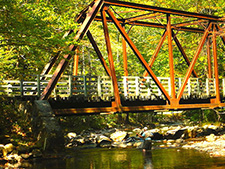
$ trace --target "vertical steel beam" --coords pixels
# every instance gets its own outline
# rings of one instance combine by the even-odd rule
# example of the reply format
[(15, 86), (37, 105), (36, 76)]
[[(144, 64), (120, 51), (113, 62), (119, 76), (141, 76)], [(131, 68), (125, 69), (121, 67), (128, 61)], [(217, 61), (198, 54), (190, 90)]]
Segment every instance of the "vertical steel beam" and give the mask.
[(182, 84), (178, 92), (177, 97), (179, 101), (180, 99), (181, 98), (187, 83), (190, 76), (192, 72), (196, 62), (201, 51), (204, 44), (209, 33), (210, 28), (211, 30), (212, 23), (209, 23), (208, 27), (206, 28), (201, 40), (198, 47), (196, 52), (188, 69)]
[(74, 58), (73, 71), (73, 76), (77, 76), (78, 74), (78, 68), (79, 54), (79, 47), (78, 47), (75, 52)]
[(207, 55), (208, 69), (208, 78), (212, 78), (212, 72), (211, 57), (210, 42), (210, 37), (208, 37), (207, 40)]
[(103, 57), (101, 52), (97, 45), (97, 44), (94, 39), (92, 35), (88, 29), (87, 33), (87, 37), (88, 35), (89, 40), (91, 43), (97, 55), (100, 60), (100, 61), (104, 68), (108, 76), (111, 76), (111, 73), (109, 68), (106, 63), (106, 62)]
[[(151, 68), (154, 62), (157, 57), (160, 50), (167, 35), (167, 31), (165, 30), (156, 48), (156, 49), (153, 54), (151, 58), (152, 59), (150, 59), (148, 64), (150, 68)], [(145, 73), (144, 71), (143, 75), (145, 77), (149, 76), (148, 75), (148, 73), (145, 69)]]
[(159, 81), (154, 73), (148, 65), (148, 64), (143, 57), (136, 47), (132, 41), (129, 37), (125, 30), (122, 27), (119, 22), (110, 10), (106, 10), (107, 13), (112, 20), (115, 25), (122, 35), (133, 51), (139, 60), (152, 78), (163, 94), (168, 101), (170, 101), (170, 97), (166, 90), (165, 89)]
[(171, 95), (172, 99), (175, 99), (176, 98), (175, 87), (174, 69), (173, 56), (172, 41), (172, 37), (171, 22), (171, 16), (169, 15), (167, 15), (167, 25), (168, 39), (168, 43), (169, 55), (169, 59), (170, 75), (170, 81)]
[[(175, 42), (182, 55), (188, 66), (190, 66), (190, 62), (183, 48), (178, 39), (173, 31), (172, 30), (172, 35)], [(193, 70), (192, 73), (194, 77), (198, 77), (197, 72), (196, 74), (195, 70)]]
[[(126, 42), (124, 38), (122, 36), (122, 41), (123, 55), (123, 62), (124, 72), (124, 76), (128, 76), (128, 72), (127, 57)], [(125, 26), (123, 26), (124, 28), (125, 30)]]
[(108, 29), (107, 23), (105, 10), (109, 9), (107, 8), (109, 7), (104, 7), (102, 11), (101, 12), (103, 22), (103, 26), (105, 38), (107, 50), (109, 63), (110, 65), (111, 74), (113, 86), (115, 99), (116, 104), (119, 109), (120, 109), (121, 105), (121, 102), (119, 92), (117, 80), (114, 66), (112, 51), (111, 46), (109, 34)]
[(219, 80), (218, 65), (217, 54), (217, 50), (216, 35), (216, 25), (214, 25), (213, 28), (213, 38), (212, 36), (213, 42), (213, 50), (214, 66), (214, 71), (216, 90), (216, 103), (220, 103), (220, 97), (219, 84)]
[[(73, 55), (69, 54), (67, 56), (66, 54), (57, 67), (52, 77), (48, 83), (48, 84), (44, 90), (41, 97), (40, 96), (40, 100), (43, 100), (48, 99), (52, 91), (55, 87), (58, 81), (63, 73), (69, 62), (72, 56)], [(103, 0), (96, 0), (92, 7), (92, 9), (91, 7), (86, 15), (86, 17), (80, 28), (75, 37), (75, 40), (78, 40), (83, 38), (87, 31), (90, 25), (94, 19), (97, 13), (102, 6), (103, 2)], [(71, 45), (69, 48), (70, 51), (75, 51), (77, 47), (77, 45)]]

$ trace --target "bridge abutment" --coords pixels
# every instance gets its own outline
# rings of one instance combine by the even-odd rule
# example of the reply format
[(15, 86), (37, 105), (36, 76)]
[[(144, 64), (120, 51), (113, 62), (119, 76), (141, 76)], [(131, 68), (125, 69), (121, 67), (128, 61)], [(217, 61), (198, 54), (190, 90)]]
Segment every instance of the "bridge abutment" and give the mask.
[(42, 147), (44, 151), (56, 151), (56, 152), (63, 149), (64, 145), (64, 140), (63, 133), (59, 124), (55, 118), (55, 116), (49, 103), (47, 100), (36, 100), (35, 102), (34, 100), (33, 119), (33, 130), (37, 139), (37, 144)]

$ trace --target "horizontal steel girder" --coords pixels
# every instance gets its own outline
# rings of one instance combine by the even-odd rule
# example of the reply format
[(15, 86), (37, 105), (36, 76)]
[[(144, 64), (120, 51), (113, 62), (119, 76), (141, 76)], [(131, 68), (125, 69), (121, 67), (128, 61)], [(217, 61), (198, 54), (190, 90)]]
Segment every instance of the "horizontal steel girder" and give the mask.
[(146, 11), (152, 11), (167, 14), (177, 15), (182, 16), (196, 18), (209, 20), (214, 21), (221, 21), (221, 17), (214, 16), (210, 15), (201, 14), (199, 13), (189, 12), (178, 10), (171, 9), (158, 7), (154, 6), (140, 4), (128, 2), (112, 0), (106, 0), (104, 1), (106, 5), (113, 5), (121, 7), (125, 7), (129, 8), (138, 9)]
[[(158, 105), (140, 106), (133, 106), (127, 107), (129, 106), (123, 107), (121, 107), (123, 113), (128, 112), (141, 112), (159, 110), (181, 110), (194, 109), (209, 108), (213, 109), (214, 108), (221, 107), (225, 107), (225, 103), (216, 104), (212, 103), (208, 103), (210, 104), (181, 104), (177, 106), (163, 105)], [(100, 107), (96, 108), (82, 108), (72, 109), (74, 108), (68, 109), (53, 109), (56, 115), (77, 115), (82, 114), (82, 115), (86, 114), (101, 113), (114, 113), (118, 112), (117, 108), (115, 107)]]
[[(117, 20), (121, 23), (120, 24), (140, 26), (150, 27), (157, 28), (165, 29), (166, 25), (164, 25), (156, 23), (148, 22), (137, 21), (128, 23), (124, 23), (124, 20), (123, 19), (119, 19)], [(205, 30), (196, 28), (184, 27), (172, 27), (173, 29), (181, 31), (193, 32), (198, 33), (204, 33), (204, 31)], [(95, 21), (102, 21), (102, 18), (100, 16), (96, 16), (95, 19)], [(107, 22), (113, 22), (112, 19), (111, 19), (107, 17)]]

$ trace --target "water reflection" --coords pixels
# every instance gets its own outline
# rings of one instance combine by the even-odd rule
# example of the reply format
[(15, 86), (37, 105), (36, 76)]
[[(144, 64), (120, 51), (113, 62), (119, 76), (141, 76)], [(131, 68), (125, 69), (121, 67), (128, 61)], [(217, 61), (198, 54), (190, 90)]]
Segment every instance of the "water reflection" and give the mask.
[(210, 168), (217, 169), (225, 167), (225, 158), (210, 158), (207, 154), (198, 152), (194, 150), (174, 149), (156, 149), (149, 151), (144, 152), (138, 149), (109, 149), (95, 148), (93, 149), (89, 149), (75, 150), (71, 151), (67, 154), (66, 158), (59, 159), (41, 160), (32, 162), (32, 168), (36, 169), (51, 168), (57, 169), (61, 168), (66, 169), (125, 169), (160, 169), (164, 168), (181, 169), (186, 168), (191, 169), (200, 168), (204, 169), (205, 168), (209, 169)]
[(152, 158), (152, 151), (143, 151), (144, 165), (144, 169), (153, 169)]

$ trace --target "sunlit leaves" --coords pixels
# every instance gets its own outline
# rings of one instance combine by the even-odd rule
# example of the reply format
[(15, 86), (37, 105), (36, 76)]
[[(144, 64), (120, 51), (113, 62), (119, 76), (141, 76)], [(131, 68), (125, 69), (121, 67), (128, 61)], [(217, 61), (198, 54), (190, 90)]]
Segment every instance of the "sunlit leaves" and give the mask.
[[(46, 1), (22, 1), (24, 0), (17, 1), (11, 0), (13, 1), (5, 1), (1, 2), (0, 19), (0, 51), (1, 49), (0, 57), (7, 61), (7, 58), (15, 58), (10, 60), (10, 62), (14, 62), (13, 64), (9, 64), (16, 66), (13, 68), (23, 71), (20, 73), (28, 73), (25, 69), (29, 68), (30, 69), (29, 73), (39, 73), (48, 60), (50, 56), (59, 51), (68, 51), (68, 45), (78, 43), (74, 40), (73, 36), (65, 38), (62, 38), (66, 31), (73, 29), (76, 31), (78, 25), (74, 22), (74, 18), (78, 12), (82, 9), (85, 2), (80, 3), (80, 5), (77, 5), (78, 2), (74, 1), (68, 1), (67, 3), (59, 1), (50, 2)], [(6, 72), (10, 76), (18, 76), (12, 72), (15, 71), (7, 71), (11, 69), (11, 66), (7, 67), (8, 64), (4, 64), (4, 66), (0, 68), (1, 70)]]

